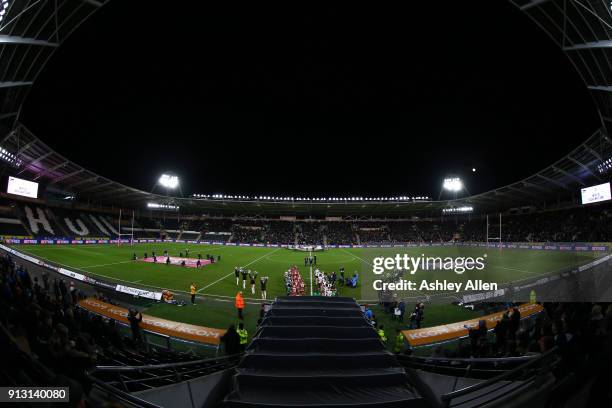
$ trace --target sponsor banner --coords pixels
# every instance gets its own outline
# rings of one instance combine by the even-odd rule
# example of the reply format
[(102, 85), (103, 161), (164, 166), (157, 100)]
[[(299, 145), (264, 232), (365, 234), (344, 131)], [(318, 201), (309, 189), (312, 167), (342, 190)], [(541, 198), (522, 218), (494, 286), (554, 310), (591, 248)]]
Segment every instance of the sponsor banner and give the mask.
[[(221, 336), (225, 333), (225, 330), (187, 324), (159, 318), (143, 314), (143, 319), (140, 325), (142, 329), (176, 338), (213, 345), (219, 345)], [(103, 302), (93, 298), (87, 298), (79, 301), (78, 305), (84, 309), (118, 321), (129, 324), (128, 317), (128, 309)]]
[[(537, 244), (515, 243), (490, 244), (469, 242), (461, 243), (451, 243), (453, 242), (441, 243), (406, 243), (384, 244), (342, 245), (328, 245), (327, 248), (375, 248), (428, 247), (470, 247), (520, 249), (542, 250), (577, 251), (609, 251), (609, 246), (597, 243), (597, 245), (581, 243)], [(109, 240), (75, 239), (33, 239), (5, 238), (3, 242), (14, 244), (35, 244), (52, 245), (71, 244), (75, 245), (84, 244), (107, 244), (130, 243), (130, 240), (121, 240), (120, 242), (116, 239)], [(185, 243), (211, 245), (251, 247), (279, 247), (279, 244), (241, 243), (231, 243), (219, 241), (211, 241), (207, 240), (201, 241), (168, 239), (164, 240), (158, 239), (135, 239), (134, 242), (139, 243)], [(287, 245), (280, 245), (280, 247), (287, 247)]]
[(85, 276), (81, 274), (73, 272), (64, 268), (49, 264), (39, 259), (26, 254), (23, 254), (13, 249), (0, 244), (0, 248), (17, 257), (46, 268), (51, 269), (74, 280), (85, 281)]
[(61, 274), (69, 277), (73, 279), (81, 281), (85, 281), (86, 277), (84, 275), (68, 270), (64, 268), (55, 268), (50, 265), (46, 264), (43, 264), (43, 266), (54, 269)]
[(136, 288), (126, 286), (118, 284), (115, 290), (119, 292), (130, 294), (135, 296), (147, 298), (155, 300), (160, 300), (162, 296), (161, 292), (157, 292)]
[[(454, 340), (468, 336), (468, 331), (464, 326), (474, 328), (478, 327), (479, 320), (485, 320), (488, 331), (493, 329), (497, 323), (502, 318), (504, 311), (470, 320), (443, 325), (433, 327), (402, 331), (406, 339), (411, 346), (420, 346), (429, 345), (451, 340)], [(519, 306), (519, 310), (521, 314), (521, 319), (529, 317), (541, 312), (544, 308), (538, 304), (524, 304)]]
[(97, 280), (93, 278), (86, 276), (85, 277), (85, 282), (92, 285), (111, 290), (115, 291), (116, 289), (116, 284), (113, 284), (102, 281)]
[(462, 303), (466, 304), (467, 303), (471, 303), (485, 300), (502, 296), (505, 294), (505, 289), (498, 289), (500, 290), (491, 291), (487, 292), (464, 295), (462, 299)]

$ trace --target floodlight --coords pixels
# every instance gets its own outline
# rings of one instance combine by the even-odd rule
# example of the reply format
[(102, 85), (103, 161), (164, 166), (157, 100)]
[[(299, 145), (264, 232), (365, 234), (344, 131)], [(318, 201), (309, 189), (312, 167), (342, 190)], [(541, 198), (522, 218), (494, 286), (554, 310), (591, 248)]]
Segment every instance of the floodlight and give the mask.
[(179, 184), (179, 180), (178, 176), (170, 175), (166, 174), (162, 174), (159, 179), (158, 182), (159, 184), (168, 189), (173, 189), (177, 188)]
[(462, 181), (458, 178), (446, 178), (448, 179), (444, 179), (443, 186), (444, 189), (453, 192), (458, 192), (462, 190), (463, 189), (463, 185)]

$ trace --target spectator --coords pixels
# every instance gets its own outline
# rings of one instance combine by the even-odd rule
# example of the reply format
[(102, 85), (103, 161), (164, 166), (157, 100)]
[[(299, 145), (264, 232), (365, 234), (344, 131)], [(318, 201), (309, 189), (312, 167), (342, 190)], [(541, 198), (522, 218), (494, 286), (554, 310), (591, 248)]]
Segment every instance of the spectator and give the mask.
[(502, 317), (496, 325), (494, 330), (495, 336), (495, 351), (499, 352), (504, 349), (507, 341), (510, 322), (509, 316), (509, 312), (505, 311), (502, 316)]
[(227, 330), (225, 334), (221, 337), (221, 341), (224, 345), (226, 354), (231, 355), (238, 354), (240, 351), (240, 339), (235, 327), (235, 325), (231, 325)]
[(516, 335), (520, 327), (521, 315), (519, 310), (518, 307), (513, 307), (513, 308), (509, 317), (510, 318), (508, 328), (508, 338), (511, 339), (516, 339)]
[(140, 344), (142, 341), (141, 331), (140, 328), (140, 324), (142, 321), (142, 314), (136, 310), (130, 308), (128, 315), (128, 320), (130, 323), (131, 330), (133, 339), (136, 344)]
[(479, 320), (477, 327), (473, 328), (468, 326), (464, 326), (468, 331), (468, 335), (470, 339), (470, 343), (473, 356), (482, 355), (481, 351), (483, 348), (483, 342), (486, 342), (487, 329), (485, 320)]

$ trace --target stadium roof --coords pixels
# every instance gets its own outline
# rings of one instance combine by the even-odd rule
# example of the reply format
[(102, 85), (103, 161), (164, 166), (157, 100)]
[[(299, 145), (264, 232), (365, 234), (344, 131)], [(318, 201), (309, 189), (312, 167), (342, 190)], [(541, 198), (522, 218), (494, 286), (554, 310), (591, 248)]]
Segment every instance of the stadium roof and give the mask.
[(0, 0), (0, 60), (0, 138), (13, 129), (17, 121), (24, 100), (39, 74), (57, 48), (79, 25), (104, 4), (107, 0), (65, 0), (51, 1), (29, 0)]
[[(57, 47), (92, 13), (106, 1), (82, 0), (39, 1), (31, 0), (0, 0), (0, 5), (6, 10), (0, 19), (0, 159), (13, 168), (12, 174), (25, 176), (76, 196), (81, 201), (145, 209), (147, 203), (175, 203), (184, 211), (198, 213), (229, 213), (313, 215), (415, 215), (440, 211), (444, 208), (471, 205), (475, 211), (486, 211), (532, 204), (570, 197), (577, 197), (579, 188), (607, 180), (605, 162), (612, 157), (612, 145), (607, 127), (612, 125), (612, 16), (608, 3), (594, 0), (573, 1), (553, 0), (512, 1), (541, 27), (562, 48), (581, 76), (596, 101), (603, 127), (566, 156), (534, 175), (507, 186), (467, 198), (448, 201), (353, 201), (347, 202), (251, 200), (200, 198), (170, 198), (126, 186), (89, 171), (56, 152), (25, 128), (18, 120), (22, 104), (31, 86)], [(542, 135), (554, 143), (554, 135)], [(521, 157), (516, 157), (516, 166), (520, 166)], [(587, 135), (576, 135), (577, 142)]]
[(596, 103), (604, 129), (610, 134), (612, 123), (612, 6), (609, 1), (593, 0), (510, 0), (538, 25), (565, 53), (585, 83)]
[[(84, 168), (56, 152), (19, 123), (0, 143), (0, 158), (12, 167), (11, 174), (28, 178), (76, 197), (79, 201), (134, 208), (145, 209), (149, 203), (178, 205), (182, 212), (197, 213), (323, 215), (352, 215), (401, 216), (440, 213), (443, 208), (467, 206), (472, 206), (476, 212), (508, 208), (553, 200), (559, 197), (577, 196), (579, 188), (603, 182), (606, 176), (597, 168), (604, 158), (612, 156), (612, 143), (607, 135), (599, 130), (566, 156), (539, 172), (513, 184), (475, 196), (447, 201), (360, 200), (336, 202), (313, 200), (283, 200), (265, 199), (189, 198), (171, 197), (147, 192), (115, 182)], [(517, 157), (517, 167), (521, 158)]]

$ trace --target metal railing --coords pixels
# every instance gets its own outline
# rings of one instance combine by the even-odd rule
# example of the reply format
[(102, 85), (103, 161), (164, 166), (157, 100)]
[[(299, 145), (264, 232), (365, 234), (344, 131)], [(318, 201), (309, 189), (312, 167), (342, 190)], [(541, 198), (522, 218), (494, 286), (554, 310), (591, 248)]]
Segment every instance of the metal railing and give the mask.
[(101, 388), (112, 393), (115, 391), (128, 393), (153, 388), (157, 386), (175, 383), (212, 373), (224, 369), (234, 367), (238, 362), (242, 354), (232, 355), (184, 362), (150, 365), (116, 366), (98, 366), (88, 372), (88, 377), (96, 384), (104, 383)]
[(509, 371), (526, 362), (539, 358), (538, 354), (524, 356), (500, 358), (461, 358), (439, 357), (408, 356), (398, 355), (397, 359), (403, 366), (442, 374), (472, 378), (487, 379)]
[[(474, 385), (457, 390), (441, 395), (440, 398), (445, 407), (449, 407), (454, 399), (472, 394), (491, 386), (499, 385), (496, 391), (512, 384), (511, 382), (504, 384), (499, 384), (503, 381), (521, 380), (522, 381), (535, 381), (541, 376), (547, 374), (559, 361), (558, 354), (558, 350), (556, 347), (540, 355), (513, 369)], [(497, 395), (497, 399), (503, 395)], [(464, 403), (469, 401), (461, 401)]]

